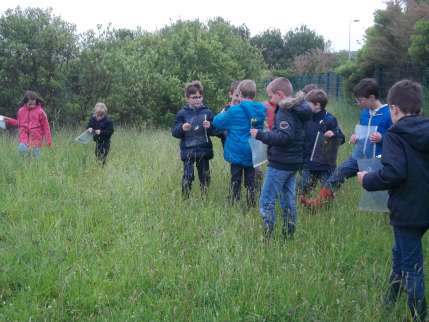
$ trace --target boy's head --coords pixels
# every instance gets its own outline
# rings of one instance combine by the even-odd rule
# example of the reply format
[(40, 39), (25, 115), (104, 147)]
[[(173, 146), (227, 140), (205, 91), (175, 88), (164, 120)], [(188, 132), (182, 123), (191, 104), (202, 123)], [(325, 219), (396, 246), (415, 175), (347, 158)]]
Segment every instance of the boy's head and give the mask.
[(229, 89), (229, 93), (228, 93), (231, 100), (231, 104), (234, 105), (238, 104), (240, 101), (239, 93), (237, 90), (240, 81), (236, 80), (232, 82)]
[(369, 78), (365, 78), (360, 81), (353, 89), (353, 93), (356, 99), (356, 101), (360, 107), (365, 107), (373, 109), (379, 105), (379, 87), (375, 79)]
[(311, 91), (315, 89), (318, 89), (318, 85), (316, 84), (310, 83), (312, 84), (307, 84), (302, 90), (303, 93), (304, 91), (304, 94), (308, 94)]
[(422, 110), (423, 100), (423, 91), (421, 86), (419, 83), (408, 80), (401, 80), (393, 85), (389, 90), (387, 100), (390, 108), (391, 114), (392, 122), (395, 123), (402, 117), (406, 115), (416, 115), (420, 114)]
[(279, 77), (270, 82), (267, 87), (267, 93), (270, 102), (276, 105), (282, 100), (292, 95), (293, 89), (293, 87), (291, 83), (288, 79), (283, 77)]
[(186, 84), (185, 89), (185, 94), (187, 103), (192, 107), (198, 107), (202, 106), (203, 94), (203, 87), (200, 81), (196, 80)]
[(321, 89), (313, 89), (305, 96), (305, 100), (309, 102), (313, 113), (316, 113), (320, 111), (325, 109), (327, 104), (328, 100), (327, 94)]
[(237, 90), (240, 96), (240, 99), (254, 99), (256, 95), (256, 85), (255, 81), (246, 79), (246, 80), (241, 81), (238, 85)]
[(95, 104), (94, 111), (94, 115), (98, 121), (104, 118), (107, 114), (107, 108), (105, 104), (103, 103), (99, 102)]

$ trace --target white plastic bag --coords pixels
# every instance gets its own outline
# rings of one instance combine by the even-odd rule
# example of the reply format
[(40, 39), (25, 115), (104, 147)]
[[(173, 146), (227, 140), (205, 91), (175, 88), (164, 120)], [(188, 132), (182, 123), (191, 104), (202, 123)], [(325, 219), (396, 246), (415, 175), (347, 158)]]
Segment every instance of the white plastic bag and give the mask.
[(254, 168), (255, 168), (267, 162), (267, 145), (263, 143), (263, 142), (252, 137), (249, 138), (249, 143), (252, 153), (252, 161)]
[(0, 115), (0, 128), (2, 129), (6, 129), (6, 123), (4, 118), (5, 117)]
[(76, 142), (82, 144), (88, 144), (93, 138), (93, 133), (89, 132), (89, 130), (87, 130), (82, 133), (76, 138), (75, 139)]

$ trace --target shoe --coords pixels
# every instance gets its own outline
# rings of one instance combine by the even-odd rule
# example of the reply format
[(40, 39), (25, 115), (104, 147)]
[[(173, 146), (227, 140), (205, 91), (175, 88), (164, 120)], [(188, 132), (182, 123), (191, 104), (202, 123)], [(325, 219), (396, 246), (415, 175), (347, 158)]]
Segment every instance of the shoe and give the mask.
[(311, 208), (319, 208), (327, 204), (334, 199), (334, 193), (331, 189), (327, 188), (321, 188), (318, 197), (310, 199), (307, 198), (303, 199), (304, 205)]

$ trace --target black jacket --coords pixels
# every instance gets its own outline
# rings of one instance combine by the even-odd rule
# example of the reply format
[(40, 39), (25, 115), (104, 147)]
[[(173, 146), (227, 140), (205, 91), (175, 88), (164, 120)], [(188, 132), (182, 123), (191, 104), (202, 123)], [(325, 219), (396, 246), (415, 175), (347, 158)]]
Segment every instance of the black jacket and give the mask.
[[(173, 136), (180, 139), (181, 160), (184, 161), (191, 158), (199, 159), (200, 158), (213, 158), (213, 148), (210, 136), (215, 135), (216, 132), (212, 124), (213, 114), (209, 108), (205, 106), (198, 108), (193, 108), (186, 105), (177, 113), (174, 125), (171, 130)], [(192, 130), (186, 132), (182, 130), (182, 125), (189, 122), (192, 126)], [(202, 124), (205, 119), (211, 123), (210, 128), (205, 131)]]
[[(92, 116), (88, 123), (87, 128), (92, 128), (94, 132), (94, 140), (98, 143), (109, 143), (112, 135), (114, 131), (113, 123), (107, 116), (100, 120), (97, 120), (95, 116)], [(100, 134), (99, 135), (95, 134), (95, 130), (100, 130)]]
[(314, 161), (310, 161), (311, 154), (312, 154), (318, 131), (323, 134), (327, 131), (331, 131), (336, 135), (328, 140), (337, 140), (338, 144), (342, 144), (346, 141), (344, 135), (338, 125), (337, 119), (331, 114), (325, 110), (323, 110), (317, 113), (313, 113), (312, 118), (304, 123), (305, 131), (305, 147), (304, 151), (305, 167), (310, 170), (321, 171), (329, 170), (335, 167), (335, 164), (320, 163)]
[(275, 118), (274, 125), (271, 131), (267, 132), (258, 131), (256, 138), (257, 139), (268, 145), (268, 156), (269, 166), (281, 170), (288, 170), (290, 171), (302, 169), (304, 158), (303, 159), (305, 131), (304, 133), (304, 122), (310, 118), (312, 114), (311, 109), (308, 104), (304, 101), (298, 107), (288, 108), (281, 108), (277, 105), (275, 112)]
[(429, 119), (422, 116), (407, 116), (402, 118), (394, 125), (390, 128), (383, 141), (383, 151), (382, 160), (383, 168), (377, 172), (370, 173), (365, 176), (363, 182), (363, 186), (367, 191), (385, 190), (389, 190), (389, 197), (388, 206), (390, 210), (390, 221), (393, 226), (420, 227), (429, 225)]

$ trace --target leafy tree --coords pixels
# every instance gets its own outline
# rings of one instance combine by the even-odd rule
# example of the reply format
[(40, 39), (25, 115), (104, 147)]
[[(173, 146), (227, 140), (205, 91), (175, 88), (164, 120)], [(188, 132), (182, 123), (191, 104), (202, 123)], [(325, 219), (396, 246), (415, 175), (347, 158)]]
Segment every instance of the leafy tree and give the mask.
[(411, 41), (411, 45), (409, 49), (409, 53), (413, 60), (419, 65), (425, 67), (429, 66), (429, 20), (418, 20), (415, 26), (415, 32), (413, 36), (412, 34)]
[(274, 69), (278, 69), (285, 68), (287, 61), (284, 55), (285, 46), (284, 42), (283, 37), (279, 29), (272, 30), (267, 30), (260, 34), (255, 36), (251, 39), (251, 43), (262, 51), (265, 62), (270, 68)]

